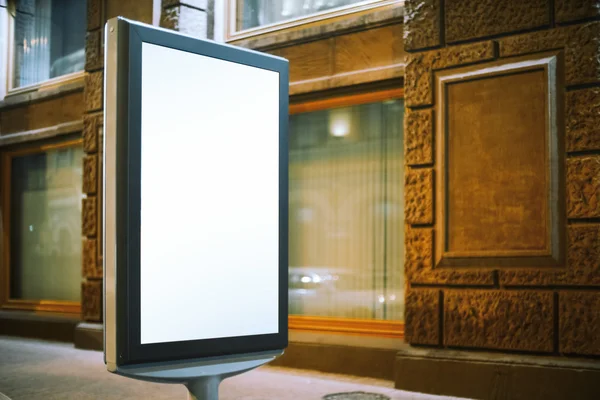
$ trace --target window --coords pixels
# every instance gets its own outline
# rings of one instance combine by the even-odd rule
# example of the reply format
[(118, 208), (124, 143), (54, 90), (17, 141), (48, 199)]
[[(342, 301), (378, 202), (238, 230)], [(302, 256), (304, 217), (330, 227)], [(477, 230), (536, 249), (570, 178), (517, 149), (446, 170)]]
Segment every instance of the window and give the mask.
[[(333, 105), (327, 101), (291, 106), (290, 131), (289, 294), (290, 327), (307, 326), (307, 316), (327, 328), (328, 321), (339, 325), (339, 318), (351, 323), (343, 330), (352, 332), (352, 321), (402, 321), (404, 317), (404, 270), (403, 123), (403, 101), (400, 97), (401, 91), (393, 90), (368, 95), (345, 98)], [(371, 330), (378, 330), (372, 323)], [(305, 316), (299, 319), (293, 316)]]
[(369, 9), (398, 2), (398, 0), (283, 0), (279, 1), (265, 0), (228, 0), (230, 7), (229, 17), (230, 21), (228, 36), (233, 39), (244, 37), (269, 31), (284, 28)]
[(80, 140), (58, 144), (12, 151), (3, 153), (2, 218), (4, 229), (3, 273), (4, 279), (2, 307), (79, 313), (80, 307), (81, 277), (81, 210), (82, 188), (82, 163), (83, 153)]
[(9, 90), (35, 84), (55, 78), (83, 71), (85, 62), (86, 6), (87, 2), (79, 0), (11, 0), (9, 9), (12, 23), (9, 64)]

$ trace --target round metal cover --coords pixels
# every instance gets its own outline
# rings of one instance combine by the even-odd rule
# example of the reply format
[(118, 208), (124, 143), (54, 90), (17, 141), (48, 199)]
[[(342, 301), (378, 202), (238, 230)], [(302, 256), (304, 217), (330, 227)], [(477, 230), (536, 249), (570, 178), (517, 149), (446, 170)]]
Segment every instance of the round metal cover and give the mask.
[(359, 392), (348, 392), (342, 393), (329, 394), (323, 397), (323, 400), (390, 400), (390, 398), (384, 395), (375, 393)]

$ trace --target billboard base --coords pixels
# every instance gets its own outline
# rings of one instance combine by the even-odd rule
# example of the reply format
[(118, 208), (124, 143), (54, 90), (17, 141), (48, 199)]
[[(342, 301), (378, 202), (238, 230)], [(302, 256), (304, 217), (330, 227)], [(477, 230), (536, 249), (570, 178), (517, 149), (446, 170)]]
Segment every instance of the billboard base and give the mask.
[(210, 359), (194, 360), (175, 362), (121, 366), (117, 367), (114, 372), (123, 376), (135, 379), (159, 383), (171, 383), (184, 384), (188, 390), (190, 400), (218, 400), (218, 389), (221, 382), (225, 379), (248, 371), (270, 362), (282, 354), (283, 350), (250, 354), (216, 357)]

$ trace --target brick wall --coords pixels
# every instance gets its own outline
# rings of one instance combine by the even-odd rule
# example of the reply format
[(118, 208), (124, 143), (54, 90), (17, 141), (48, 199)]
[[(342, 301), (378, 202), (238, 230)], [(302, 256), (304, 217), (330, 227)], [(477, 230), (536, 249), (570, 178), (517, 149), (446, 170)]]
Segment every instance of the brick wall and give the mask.
[[(405, 49), (410, 52), (405, 79), (406, 116), (405, 121), (406, 262), (405, 270), (409, 287), (406, 300), (406, 339), (410, 344), (469, 349), (475, 348), (554, 354), (600, 356), (600, 128), (600, 1), (594, 0), (425, 0), (421, 1), (407, 0), (405, 19)], [(540, 220), (542, 229), (547, 229), (557, 255), (535, 257), (531, 253), (512, 251), (510, 258), (498, 250), (505, 242), (479, 252), (467, 251), (458, 260), (445, 264), (439, 261), (448, 244), (440, 241), (452, 217), (448, 196), (461, 196), (452, 191), (452, 185), (466, 185), (466, 173), (453, 173), (456, 163), (442, 164), (440, 152), (447, 152), (445, 140), (479, 140), (489, 127), (481, 126), (478, 131), (452, 128), (452, 99), (442, 92), (438, 76), (456, 71), (483, 71), (487, 68), (499, 68), (517, 60), (532, 60), (550, 54), (545, 79), (543, 106), (557, 102), (540, 131), (545, 142), (556, 140), (555, 152), (546, 163), (547, 177), (531, 176), (532, 182), (544, 178), (543, 184), (560, 186), (539, 207), (547, 207), (550, 219)], [(473, 204), (490, 198), (490, 217), (500, 221), (491, 229), (511, 235), (511, 229), (520, 229), (530, 221), (526, 218), (510, 226), (508, 213), (515, 211), (502, 206), (502, 193), (483, 193), (486, 188), (503, 187), (508, 191), (519, 170), (513, 165), (520, 143), (507, 146), (484, 150), (501, 154), (507, 164), (498, 163), (496, 169), (508, 179), (503, 186), (494, 186), (493, 177), (485, 177), (469, 186), (476, 195), (464, 200)], [(498, 100), (486, 98), (490, 116), (499, 111), (502, 123), (495, 127), (502, 135), (512, 135), (530, 111), (528, 107), (497, 111)], [(454, 112), (475, 115), (467, 106)], [(536, 242), (524, 235), (524, 246)], [(482, 237), (490, 237), (489, 229), (479, 231)]]

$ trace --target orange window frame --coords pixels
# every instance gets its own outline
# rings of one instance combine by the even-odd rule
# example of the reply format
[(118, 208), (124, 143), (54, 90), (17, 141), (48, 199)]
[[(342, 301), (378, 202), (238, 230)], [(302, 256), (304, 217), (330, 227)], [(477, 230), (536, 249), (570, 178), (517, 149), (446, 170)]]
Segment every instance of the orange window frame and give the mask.
[(50, 300), (40, 300), (14, 299), (10, 297), (10, 263), (11, 259), (10, 250), (10, 205), (11, 172), (12, 159), (16, 157), (41, 153), (51, 150), (68, 148), (82, 145), (82, 138), (57, 143), (33, 146), (2, 152), (1, 156), (2, 176), (1, 190), (2, 220), (3, 236), (2, 241), (3, 253), (0, 270), (0, 309), (8, 309), (47, 312), (52, 312), (64, 314), (81, 314), (81, 302)]
[[(289, 330), (324, 333), (393, 338), (404, 339), (404, 321), (396, 321), (326, 317), (295, 315), (288, 315)], [(367, 92), (306, 101), (290, 101), (289, 110), (289, 115), (357, 105), (403, 98), (404, 94), (403, 88), (393, 88)]]

